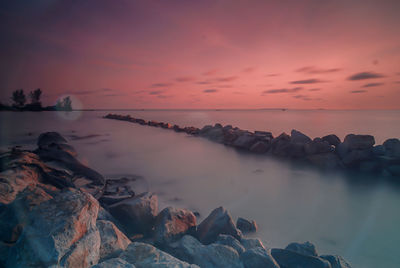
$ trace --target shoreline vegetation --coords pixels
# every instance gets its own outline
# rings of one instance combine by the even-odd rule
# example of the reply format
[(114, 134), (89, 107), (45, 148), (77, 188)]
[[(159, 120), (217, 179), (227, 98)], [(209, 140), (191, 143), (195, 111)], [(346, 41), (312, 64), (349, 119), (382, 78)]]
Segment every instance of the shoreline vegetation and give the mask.
[(307, 164), (325, 170), (339, 170), (348, 171), (371, 175), (382, 176), (398, 179), (400, 178), (400, 140), (396, 138), (387, 139), (382, 145), (375, 145), (375, 138), (371, 135), (362, 135), (348, 134), (342, 142), (335, 134), (330, 134), (319, 139), (319, 137), (312, 139), (299, 131), (293, 129), (290, 135), (283, 133), (274, 138), (271, 132), (263, 131), (256, 131), (252, 132), (228, 125), (223, 126), (217, 122), (214, 126), (207, 125), (200, 129), (192, 126), (188, 127), (182, 127), (168, 123), (154, 121), (150, 121), (138, 118), (134, 118), (129, 115), (107, 114), (103, 118), (123, 121), (172, 130), (179, 132), (183, 132), (190, 135), (203, 137), (218, 143), (251, 153), (262, 155), (267, 155), (283, 159), (291, 160)]
[(159, 212), (157, 195), (150, 192), (140, 192), (136, 183), (137, 177), (107, 178), (77, 160), (77, 153), (64, 137), (55, 132), (47, 132), (40, 135), (37, 142), (37, 149), (32, 151), (21, 150), (16, 147), (0, 156), (0, 267), (95, 267), (99, 268), (114, 267), (196, 267), (215, 268), (219, 267), (248, 268), (351, 268), (350, 264), (338, 255), (320, 255), (311, 242), (291, 243), (284, 249), (266, 247), (260, 239), (245, 237), (249, 233), (257, 232), (256, 221), (239, 218), (235, 224), (229, 212), (223, 207), (216, 208), (199, 223), (199, 214), (183, 208), (167, 207)]

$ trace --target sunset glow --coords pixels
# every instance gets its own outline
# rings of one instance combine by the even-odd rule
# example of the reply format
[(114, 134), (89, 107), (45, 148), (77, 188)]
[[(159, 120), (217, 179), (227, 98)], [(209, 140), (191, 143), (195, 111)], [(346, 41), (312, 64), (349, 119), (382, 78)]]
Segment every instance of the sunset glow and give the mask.
[(8, 102), (11, 91), (21, 88), (28, 90), (40, 88), (44, 91), (43, 102), (49, 105), (62, 95), (71, 95), (82, 103), (82, 108), (206, 108), (219, 109), (232, 108), (247, 109), (270, 108), (309, 109), (400, 109), (400, 0), (322, 1), (318, 0), (284, 1), (42, 1), (5, 1), (1, 2), (0, 25), (2, 40), (0, 44), (1, 53), (0, 72), (1, 102)]

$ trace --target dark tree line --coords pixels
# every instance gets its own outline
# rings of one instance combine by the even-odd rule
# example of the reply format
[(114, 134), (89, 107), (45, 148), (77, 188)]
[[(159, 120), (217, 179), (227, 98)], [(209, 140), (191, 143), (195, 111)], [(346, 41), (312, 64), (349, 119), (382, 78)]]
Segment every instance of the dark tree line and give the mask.
[(34, 111), (53, 110), (72, 111), (72, 102), (70, 96), (58, 100), (55, 106), (51, 106), (43, 107), (41, 102), (42, 90), (39, 88), (30, 92), (29, 95), (30, 102), (27, 104), (27, 98), (25, 94), (23, 89), (18, 89), (13, 92), (11, 97), (12, 103), (11, 107), (0, 103), (0, 110), (21, 110)]

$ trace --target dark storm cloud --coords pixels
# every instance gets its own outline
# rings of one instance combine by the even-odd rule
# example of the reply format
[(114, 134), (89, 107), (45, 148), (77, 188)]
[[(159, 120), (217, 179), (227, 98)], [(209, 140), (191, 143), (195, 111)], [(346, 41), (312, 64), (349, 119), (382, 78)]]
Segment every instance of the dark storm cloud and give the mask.
[(205, 93), (215, 93), (219, 91), (216, 89), (206, 89), (202, 91)]
[(307, 66), (300, 68), (294, 71), (299, 72), (310, 74), (317, 74), (330, 73), (337, 72), (341, 70), (340, 68), (332, 68), (326, 69), (320, 68), (313, 66)]
[(304, 79), (306, 80), (301, 80), (291, 81), (290, 84), (309, 84), (320, 83), (325, 82), (327, 81), (323, 81), (318, 79)]
[(369, 83), (362, 86), (364, 88), (370, 87), (374, 87), (384, 85), (384, 83)]
[(357, 73), (347, 78), (347, 80), (353, 81), (369, 79), (380, 78), (386, 77), (382, 74), (371, 72), (359, 72), (361, 73)]
[(189, 76), (183, 76), (185, 77), (180, 77), (176, 78), (176, 81), (181, 82), (185, 82), (194, 81), (195, 79), (195, 77)]
[(297, 87), (289, 89), (287, 88), (276, 89), (264, 90), (262, 93), (262, 95), (267, 94), (271, 94), (288, 93), (293, 93), (299, 91), (303, 89), (302, 87)]
[(350, 91), (350, 93), (365, 93), (369, 91), (366, 90), (352, 90), (354, 91)]
[(172, 83), (155, 83), (150, 86), (152, 87), (167, 87), (172, 85)]

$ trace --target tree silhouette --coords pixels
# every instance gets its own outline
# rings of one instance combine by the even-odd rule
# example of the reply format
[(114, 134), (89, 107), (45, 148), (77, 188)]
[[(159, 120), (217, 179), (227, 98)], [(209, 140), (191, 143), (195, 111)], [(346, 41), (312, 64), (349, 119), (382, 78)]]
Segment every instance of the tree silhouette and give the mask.
[(56, 104), (56, 110), (68, 111), (72, 111), (72, 102), (70, 98), (70, 96), (68, 96), (62, 99), (63, 100), (58, 100)]
[(13, 105), (17, 107), (23, 107), (26, 101), (26, 97), (23, 91), (23, 89), (19, 89), (21, 90), (16, 90), (12, 93), (12, 97), (11, 98), (13, 101), (14, 102)]
[(30, 92), (30, 94), (31, 104), (41, 106), (40, 97), (41, 99), (42, 92), (40, 88), (39, 88), (35, 90)]

